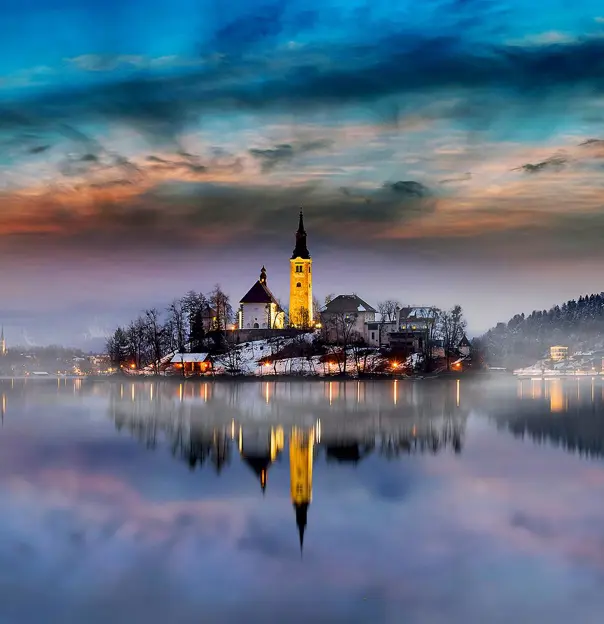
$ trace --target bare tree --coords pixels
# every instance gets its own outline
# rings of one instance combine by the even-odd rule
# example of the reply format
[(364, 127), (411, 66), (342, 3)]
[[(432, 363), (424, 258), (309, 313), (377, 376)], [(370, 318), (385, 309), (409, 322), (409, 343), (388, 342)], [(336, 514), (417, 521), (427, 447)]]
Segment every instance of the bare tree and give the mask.
[(304, 330), (308, 330), (311, 326), (310, 311), (306, 307), (302, 306), (299, 309), (296, 315), (298, 323), (297, 322), (297, 327)]
[(168, 315), (168, 323), (170, 331), (170, 340), (174, 349), (182, 352), (183, 351), (188, 338), (187, 326), (188, 322), (188, 315), (182, 299), (174, 299), (167, 309)]
[(119, 368), (123, 363), (127, 361), (130, 354), (129, 344), (127, 332), (123, 328), (118, 327), (112, 336), (107, 341), (106, 348), (112, 364)]
[(347, 356), (348, 348), (353, 340), (356, 339), (355, 323), (357, 319), (357, 315), (343, 312), (339, 312), (324, 315), (324, 323), (322, 332), (326, 342), (331, 343), (340, 347), (341, 357), (337, 358), (338, 367), (340, 373), (345, 375), (347, 370)]
[(378, 303), (378, 311), (381, 317), (381, 323), (389, 323), (397, 321), (398, 310), (402, 307), (399, 301), (390, 299)]
[(212, 329), (218, 331), (222, 331), (226, 330), (228, 325), (232, 320), (233, 312), (229, 297), (221, 288), (220, 284), (216, 284), (213, 290), (208, 297), (210, 305), (214, 309), (215, 313)]
[(460, 305), (455, 305), (449, 310), (441, 312), (438, 318), (438, 331), (443, 343), (445, 354), (447, 371), (450, 370), (450, 354), (456, 348), (463, 336), (467, 325), (466, 321), (463, 317), (463, 312)]
[(367, 361), (370, 349), (369, 351), (365, 339), (357, 332), (353, 332), (351, 339), (351, 350), (353, 357), (357, 374), (358, 375), (367, 370)]
[(131, 322), (128, 327), (126, 333), (129, 349), (134, 361), (136, 367), (140, 368), (145, 360), (148, 353), (146, 337), (146, 320), (140, 316), (136, 320)]
[(159, 374), (159, 368), (164, 349), (165, 333), (165, 329), (162, 324), (160, 314), (156, 307), (145, 311), (145, 320), (146, 338), (149, 345), (153, 361), (153, 366), (156, 374)]
[(240, 349), (235, 345), (227, 341), (226, 352), (220, 357), (224, 362), (226, 372), (231, 375), (237, 375), (242, 373), (241, 365), (242, 362)]
[(317, 297), (315, 296), (312, 300), (313, 314), (313, 318), (314, 322), (318, 322), (321, 317), (321, 311), (322, 307)]

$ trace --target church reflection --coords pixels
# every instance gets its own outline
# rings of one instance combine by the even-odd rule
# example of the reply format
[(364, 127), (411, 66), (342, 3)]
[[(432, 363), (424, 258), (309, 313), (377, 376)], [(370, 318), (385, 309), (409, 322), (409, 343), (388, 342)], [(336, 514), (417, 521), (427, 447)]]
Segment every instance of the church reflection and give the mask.
[[(292, 394), (287, 386), (263, 382), (257, 396), (258, 386), (198, 384), (157, 384), (146, 389), (140, 383), (133, 391), (130, 385), (112, 387), (109, 401), (111, 417), (118, 431), (126, 431), (150, 450), (167, 443), (175, 458), (185, 463), (191, 470), (208, 469), (218, 475), (237, 458), (254, 477), (264, 497), (270, 489), (270, 475), (274, 465), (288, 464), (291, 502), (302, 551), (313, 495), (313, 468), (316, 461), (323, 461), (325, 466), (357, 466), (372, 456), (387, 461), (415, 454), (436, 454), (446, 450), (456, 454), (462, 451), (468, 410), (459, 406), (459, 384), (420, 398), (412, 388), (396, 388), (396, 400), (381, 405), (368, 396), (377, 389), (383, 397), (383, 386), (327, 384), (325, 390), (305, 397), (303, 385)], [(259, 403), (264, 407), (262, 412), (253, 411)], [(246, 393), (252, 396), (248, 403)]]

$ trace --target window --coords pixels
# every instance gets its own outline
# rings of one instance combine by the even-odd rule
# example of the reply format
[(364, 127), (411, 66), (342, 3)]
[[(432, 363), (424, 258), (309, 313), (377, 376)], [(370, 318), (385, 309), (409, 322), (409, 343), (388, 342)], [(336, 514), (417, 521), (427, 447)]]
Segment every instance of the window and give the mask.
[(311, 265), (308, 265), (308, 272), (310, 275), (311, 271)]
[(302, 287), (301, 286), (301, 284), (299, 281), (296, 286), (298, 288)]
[(259, 325), (256, 321), (256, 323), (254, 323), (253, 328), (255, 329), (259, 329)]
[(296, 273), (302, 273), (303, 271), (303, 266), (301, 265), (296, 265)]
[(371, 334), (371, 339), (374, 340), (375, 340), (375, 332), (372, 331)]

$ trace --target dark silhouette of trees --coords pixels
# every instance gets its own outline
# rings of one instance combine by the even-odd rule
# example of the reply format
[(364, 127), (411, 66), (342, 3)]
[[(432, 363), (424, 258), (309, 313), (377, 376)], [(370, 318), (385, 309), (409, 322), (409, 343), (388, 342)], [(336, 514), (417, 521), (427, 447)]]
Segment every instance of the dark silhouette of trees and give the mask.
[(570, 300), (563, 304), (554, 306), (548, 310), (536, 310), (525, 316), (525, 313), (515, 315), (506, 323), (499, 323), (480, 338), (477, 346), (484, 350), (486, 359), (491, 365), (506, 366), (512, 368), (533, 363), (546, 355), (550, 346), (561, 344), (569, 347), (570, 351), (595, 350), (604, 348), (604, 293), (581, 296), (578, 300)]

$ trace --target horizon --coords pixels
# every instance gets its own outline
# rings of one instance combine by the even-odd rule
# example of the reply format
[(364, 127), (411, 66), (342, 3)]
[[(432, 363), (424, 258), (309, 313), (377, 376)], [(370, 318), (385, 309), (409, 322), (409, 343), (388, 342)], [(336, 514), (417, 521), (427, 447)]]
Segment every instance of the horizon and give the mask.
[(289, 261), (300, 205), (304, 210), (317, 299), (354, 292), (373, 305), (394, 298), (406, 304), (464, 307), (470, 336), (479, 336), (499, 322), (602, 290), (604, 217), (602, 208), (604, 13), (596, 0), (573, 6), (562, 0), (549, 0), (547, 13), (537, 14), (521, 0), (483, 1), (426, 0), (422, 3), (361, 2), (233, 1), (226, 10), (218, 3), (162, 0), (97, 3), (66, 0), (34, 0), (26, 5), (9, 0), (0, 27), (4, 49), (0, 90), (0, 139), (2, 143), (0, 269), (5, 296), (0, 315), (8, 344), (63, 344), (84, 349), (149, 307), (162, 308), (189, 290), (208, 291), (218, 282), (236, 304), (266, 265), (269, 286), (279, 299), (287, 301)]

